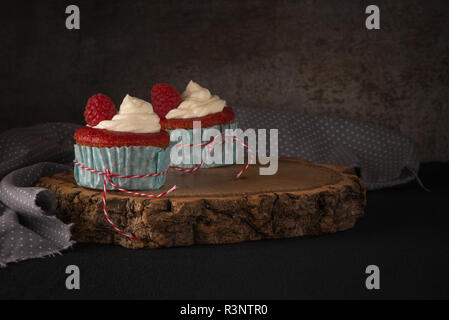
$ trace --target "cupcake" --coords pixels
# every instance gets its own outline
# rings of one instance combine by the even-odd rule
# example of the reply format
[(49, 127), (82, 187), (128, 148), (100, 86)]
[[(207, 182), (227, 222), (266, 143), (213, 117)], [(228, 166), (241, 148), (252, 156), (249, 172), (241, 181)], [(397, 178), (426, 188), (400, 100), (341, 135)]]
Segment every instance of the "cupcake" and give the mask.
[[(201, 144), (207, 143), (211, 141), (210, 129), (216, 129), (218, 133), (224, 134), (227, 129), (234, 130), (236, 127), (235, 115), (231, 107), (226, 106), (226, 101), (216, 95), (212, 95), (208, 89), (202, 87), (194, 81), (190, 81), (187, 86), (184, 92), (180, 96), (175, 88), (165, 84), (159, 84), (153, 87), (151, 93), (152, 102), (156, 113), (159, 114), (161, 127), (169, 132), (172, 138), (172, 146), (182, 142), (183, 138), (181, 134), (172, 134), (177, 130), (183, 129), (183, 132), (189, 136), (190, 144), (194, 144), (194, 121), (198, 121), (201, 125)], [(184, 148), (180, 147), (173, 151), (177, 153), (178, 158), (177, 163), (174, 163), (172, 158), (172, 165), (178, 166), (184, 168), (193, 168), (207, 158), (206, 162), (201, 168), (217, 167), (232, 164), (236, 162), (236, 149), (233, 143), (226, 143), (222, 145), (216, 145), (208, 156), (209, 148), (205, 146)], [(221, 154), (213, 154), (217, 152)]]
[[(76, 143), (74, 146), (76, 162), (86, 167), (104, 173), (108, 168), (111, 173), (123, 176), (128, 175), (141, 175), (155, 173), (162, 173), (168, 169), (170, 161), (170, 138), (168, 132), (161, 129), (160, 120), (150, 103), (140, 99), (126, 95), (118, 112), (110, 98), (100, 93), (89, 98), (84, 114), (87, 125), (78, 129), (74, 135)], [(157, 176), (138, 178), (130, 178), (112, 177), (113, 183), (128, 190), (143, 190), (158, 189), (165, 183), (166, 174)], [(78, 185), (89, 188), (98, 189), (103, 189), (104, 176), (87, 170), (75, 164), (74, 171), (74, 176)], [(107, 189), (112, 190), (113, 186), (107, 181)]]

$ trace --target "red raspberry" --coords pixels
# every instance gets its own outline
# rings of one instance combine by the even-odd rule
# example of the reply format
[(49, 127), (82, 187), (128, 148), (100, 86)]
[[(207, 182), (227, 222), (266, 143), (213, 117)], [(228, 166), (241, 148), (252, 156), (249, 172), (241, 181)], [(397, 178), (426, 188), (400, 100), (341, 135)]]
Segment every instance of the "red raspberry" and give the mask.
[(177, 107), (182, 101), (181, 97), (178, 91), (173, 87), (167, 84), (161, 83), (154, 86), (151, 91), (151, 97), (152, 103), (154, 110), (161, 118), (165, 118), (166, 114), (171, 110)]
[(111, 99), (107, 96), (103, 94), (98, 94), (91, 96), (88, 100), (84, 113), (84, 117), (87, 123), (92, 126), (96, 126), (100, 122), (104, 120), (110, 120), (117, 113), (117, 109)]

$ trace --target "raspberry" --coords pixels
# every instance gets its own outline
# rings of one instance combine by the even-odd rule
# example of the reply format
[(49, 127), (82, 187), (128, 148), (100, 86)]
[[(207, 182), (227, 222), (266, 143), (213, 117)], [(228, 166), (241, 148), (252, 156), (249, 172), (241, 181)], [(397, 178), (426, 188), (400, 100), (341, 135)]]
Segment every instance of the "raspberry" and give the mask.
[(178, 91), (173, 87), (167, 84), (161, 83), (154, 86), (151, 91), (151, 98), (154, 111), (158, 114), (160, 118), (165, 118), (166, 114), (172, 109), (176, 108), (182, 101), (181, 97)]
[(92, 96), (88, 99), (86, 107), (84, 113), (84, 117), (87, 123), (92, 126), (96, 126), (100, 122), (104, 120), (110, 120), (117, 113), (117, 109), (111, 99), (107, 96), (103, 94), (97, 94)]

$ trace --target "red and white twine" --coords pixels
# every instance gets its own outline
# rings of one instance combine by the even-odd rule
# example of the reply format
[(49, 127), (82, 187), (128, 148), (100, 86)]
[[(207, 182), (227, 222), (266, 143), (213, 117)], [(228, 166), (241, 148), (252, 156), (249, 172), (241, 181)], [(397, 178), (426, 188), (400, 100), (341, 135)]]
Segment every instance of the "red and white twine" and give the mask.
[[(113, 188), (122, 192), (138, 196), (153, 198), (159, 198), (175, 191), (179, 188), (176, 185), (169, 189), (159, 194), (154, 195), (136, 192), (127, 190), (115, 184), (112, 180), (112, 178), (144, 178), (164, 175), (168, 173), (168, 169), (159, 173), (136, 175), (120, 175), (111, 173), (108, 168), (103, 172), (84, 166), (83, 164), (73, 160), (73, 163), (84, 170), (104, 176), (103, 183), (103, 209), (105, 217), (111, 226), (119, 233), (132, 240), (140, 240), (139, 238), (125, 232), (115, 225), (108, 213), (106, 204), (107, 192), (107, 182), (109, 182)], [(238, 179), (248, 168), (251, 163), (254, 163), (255, 157), (254, 152), (241, 140), (231, 135), (221, 134), (214, 137), (211, 142), (200, 144), (188, 144), (189, 147), (198, 146), (203, 146), (208, 148), (208, 151), (202, 162), (194, 168), (187, 169), (179, 167), (174, 167), (174, 169), (182, 172), (191, 173), (195, 172), (201, 168), (206, 162), (215, 145), (226, 144), (226, 140), (217, 140), (218, 137), (232, 138), (236, 142), (241, 144), (244, 148), (248, 150), (249, 160), (243, 169), (238, 172), (234, 177)], [(187, 146), (182, 144), (177, 144), (177, 146)]]

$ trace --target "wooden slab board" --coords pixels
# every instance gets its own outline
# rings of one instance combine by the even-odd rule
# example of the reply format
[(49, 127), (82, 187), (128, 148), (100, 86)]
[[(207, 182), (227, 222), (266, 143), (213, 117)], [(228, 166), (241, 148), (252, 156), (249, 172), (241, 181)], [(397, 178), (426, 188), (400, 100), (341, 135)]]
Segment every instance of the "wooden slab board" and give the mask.
[(241, 169), (242, 165), (208, 169), (202, 169), (195, 173), (189, 174), (173, 171), (169, 173), (166, 183), (162, 189), (155, 191), (142, 191), (148, 193), (160, 193), (176, 184), (180, 189), (160, 199), (152, 199), (129, 195), (118, 191), (109, 191), (107, 197), (107, 206), (109, 214), (115, 224), (125, 231), (141, 239), (140, 241), (131, 240), (121, 235), (110, 226), (104, 216), (102, 202), (102, 191), (89, 189), (78, 186), (73, 179), (73, 171), (60, 173), (53, 176), (40, 179), (36, 184), (50, 189), (55, 194), (58, 204), (56, 215), (66, 223), (74, 223), (73, 236), (74, 241), (118, 244), (128, 248), (185, 246), (199, 244), (233, 243), (253, 240), (295, 237), (307, 235), (317, 235), (345, 230), (353, 227), (357, 219), (363, 215), (366, 202), (366, 189), (351, 168), (331, 165), (318, 165), (297, 159), (280, 159), (278, 171), (275, 175), (259, 175), (259, 165), (252, 165), (239, 180), (233, 176)]

